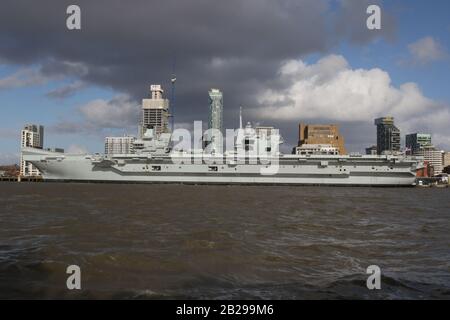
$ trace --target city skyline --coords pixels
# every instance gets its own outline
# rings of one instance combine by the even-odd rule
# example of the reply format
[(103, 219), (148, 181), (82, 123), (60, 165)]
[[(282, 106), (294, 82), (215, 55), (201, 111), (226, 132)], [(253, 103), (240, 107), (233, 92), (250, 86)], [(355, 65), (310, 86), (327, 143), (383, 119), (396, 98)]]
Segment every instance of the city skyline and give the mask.
[[(171, 5), (170, 1), (157, 10), (169, 10), (174, 18), (185, 23), (190, 31), (190, 41), (185, 41), (185, 33), (176, 26), (148, 34), (164, 22), (159, 19), (130, 18), (139, 11), (146, 12), (146, 3), (139, 2), (127, 13), (97, 1), (94, 5), (84, 1), (79, 2), (85, 24), (77, 34), (65, 30), (65, 0), (49, 11), (50, 2), (43, 1), (41, 8), (24, 13), (14, 1), (1, 13), (0, 50), (0, 98), (4, 115), (0, 130), (0, 163), (18, 163), (20, 131), (25, 123), (37, 123), (46, 126), (46, 146), (61, 146), (68, 151), (102, 152), (104, 137), (136, 133), (141, 99), (146, 96), (148, 84), (161, 82), (169, 91), (173, 62), (176, 57), (177, 89), (176, 94), (177, 106), (175, 120), (178, 126), (186, 126), (196, 120), (208, 120), (208, 89), (219, 87), (227, 100), (224, 106), (224, 127), (236, 127), (239, 106), (244, 105), (244, 119), (279, 128), (286, 140), (286, 151), (296, 145), (298, 123), (335, 123), (340, 125), (349, 152), (363, 152), (365, 148), (376, 143), (376, 131), (372, 119), (383, 116), (394, 116), (401, 133), (403, 147), (406, 133), (424, 132), (432, 134), (434, 143), (439, 149), (450, 150), (449, 108), (450, 94), (446, 88), (450, 77), (449, 52), (450, 25), (444, 17), (450, 6), (446, 1), (437, 1), (432, 5), (424, 1), (370, 1), (381, 5), (383, 14), (382, 30), (370, 31), (364, 28), (368, 1), (323, 1), (274, 4), (251, 1), (221, 4), (213, 11), (207, 3), (195, 12), (185, 4)], [(100, 11), (107, 12), (107, 16), (93, 25), (89, 18)], [(223, 26), (232, 14), (234, 23), (233, 37)], [(144, 23), (133, 39), (126, 37), (138, 28), (136, 22)], [(202, 35), (203, 23), (211, 28), (211, 34)], [(237, 18), (230, 10), (233, 6), (242, 10)], [(274, 13), (282, 13), (286, 17), (280, 21)], [(32, 25), (38, 15), (42, 24)], [(219, 26), (210, 25), (211, 18), (218, 22)], [(27, 48), (32, 42), (35, 50)], [(55, 43), (45, 39), (59, 39)], [(339, 27), (329, 29), (329, 24)]]

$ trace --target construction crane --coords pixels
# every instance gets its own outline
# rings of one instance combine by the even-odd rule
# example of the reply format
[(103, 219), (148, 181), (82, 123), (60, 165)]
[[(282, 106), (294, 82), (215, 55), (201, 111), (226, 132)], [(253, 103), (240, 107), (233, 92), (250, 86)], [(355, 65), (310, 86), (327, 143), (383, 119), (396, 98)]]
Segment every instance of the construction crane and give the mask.
[(171, 113), (170, 111), (171, 117), (171, 127), (172, 133), (175, 129), (174, 127), (175, 107), (175, 91), (176, 77), (175, 72), (176, 58), (174, 58), (172, 70), (171, 85), (171, 99), (170, 103), (171, 107)]

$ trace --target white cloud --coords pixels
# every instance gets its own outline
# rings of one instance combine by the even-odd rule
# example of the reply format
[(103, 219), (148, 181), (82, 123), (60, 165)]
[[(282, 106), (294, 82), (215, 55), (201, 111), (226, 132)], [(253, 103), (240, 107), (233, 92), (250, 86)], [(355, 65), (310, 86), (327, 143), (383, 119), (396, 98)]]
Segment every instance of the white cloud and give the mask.
[(12, 74), (0, 79), (0, 90), (5, 89), (10, 89), (31, 86), (41, 85), (45, 84), (51, 80), (51, 77), (43, 74), (40, 70), (31, 68), (24, 68), (19, 70)]
[(108, 101), (107, 100), (99, 99), (94, 100), (79, 108), (80, 111), (85, 120), (92, 126), (96, 128), (124, 128), (132, 126), (137, 126), (140, 108), (136, 103), (131, 100), (129, 96), (125, 95), (121, 95), (115, 97)]
[(77, 120), (67, 119), (61, 119), (56, 123), (48, 127), (48, 131), (60, 134), (73, 134), (82, 133), (103, 136), (113, 134), (118, 134), (116, 130), (120, 130), (121, 134), (130, 130), (134, 131), (137, 130), (139, 116), (140, 106), (127, 95), (118, 95), (109, 100), (101, 99), (93, 100), (76, 108), (81, 117)]
[(56, 88), (56, 89), (49, 91), (46, 95), (47, 97), (57, 99), (63, 99), (73, 95), (87, 86), (86, 85), (85, 83), (81, 81), (75, 81), (64, 86)]
[(420, 39), (416, 42), (412, 43), (408, 46), (409, 51), (412, 57), (414, 63), (422, 64), (426, 64), (432, 62), (444, 59), (449, 56), (448, 54), (441, 44), (436, 40), (429, 36)]
[[(396, 121), (403, 133), (407, 133), (420, 130), (426, 130), (439, 136), (450, 136), (450, 129), (448, 125), (450, 118), (449, 107), (424, 96), (417, 84), (413, 83), (405, 83), (397, 87), (392, 84), (389, 74), (385, 71), (378, 68), (368, 69), (352, 69), (343, 56), (331, 55), (325, 57), (314, 64), (309, 65), (299, 60), (286, 61), (279, 69), (278, 77), (272, 87), (264, 89), (259, 95), (259, 103), (262, 107), (254, 111), (258, 117), (289, 121), (304, 121), (310, 119), (319, 119), (330, 122), (366, 122), (373, 127), (373, 118), (389, 115), (396, 117)], [(445, 144), (448, 148), (450, 144)]]

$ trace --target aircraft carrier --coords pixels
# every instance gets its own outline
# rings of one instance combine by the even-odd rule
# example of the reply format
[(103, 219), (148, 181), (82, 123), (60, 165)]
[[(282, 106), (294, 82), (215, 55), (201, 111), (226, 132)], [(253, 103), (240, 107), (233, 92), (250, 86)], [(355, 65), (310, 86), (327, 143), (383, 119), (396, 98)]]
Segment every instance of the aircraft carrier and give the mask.
[[(168, 100), (162, 100), (162, 90), (157, 86), (152, 86), (152, 99), (144, 99), (139, 137), (132, 142), (131, 151), (118, 153), (92, 154), (71, 154), (54, 152), (41, 149), (22, 148), (23, 159), (30, 162), (38, 168), (44, 180), (51, 181), (146, 183), (224, 184), (289, 185), (381, 186), (414, 186), (417, 170), (423, 166), (421, 159), (400, 154), (394, 155), (367, 155), (353, 154), (347, 155), (327, 154), (326, 150), (320, 154), (281, 154), (278, 147), (283, 141), (278, 132), (255, 130), (249, 122), (244, 128), (240, 114), (240, 127), (236, 131), (233, 148), (225, 152), (216, 150), (217, 143), (211, 143), (205, 148), (184, 150), (173, 145), (172, 134), (167, 128)], [(149, 125), (145, 121), (154, 121), (156, 111), (159, 116), (156, 124)]]

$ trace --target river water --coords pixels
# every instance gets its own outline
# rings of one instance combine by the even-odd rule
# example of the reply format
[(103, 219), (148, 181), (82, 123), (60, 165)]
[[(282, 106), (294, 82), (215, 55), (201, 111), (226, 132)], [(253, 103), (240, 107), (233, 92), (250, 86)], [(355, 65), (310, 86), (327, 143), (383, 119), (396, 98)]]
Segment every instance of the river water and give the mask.
[[(0, 183), (0, 299), (24, 298), (39, 299), (63, 298), (124, 299), (356, 299), (450, 299), (450, 189), (404, 188), (284, 187), (108, 184)], [(66, 286), (66, 267), (77, 264), (81, 270), (81, 290), (68, 290)], [(381, 290), (368, 290), (366, 286), (366, 267), (377, 264), (381, 270)]]

